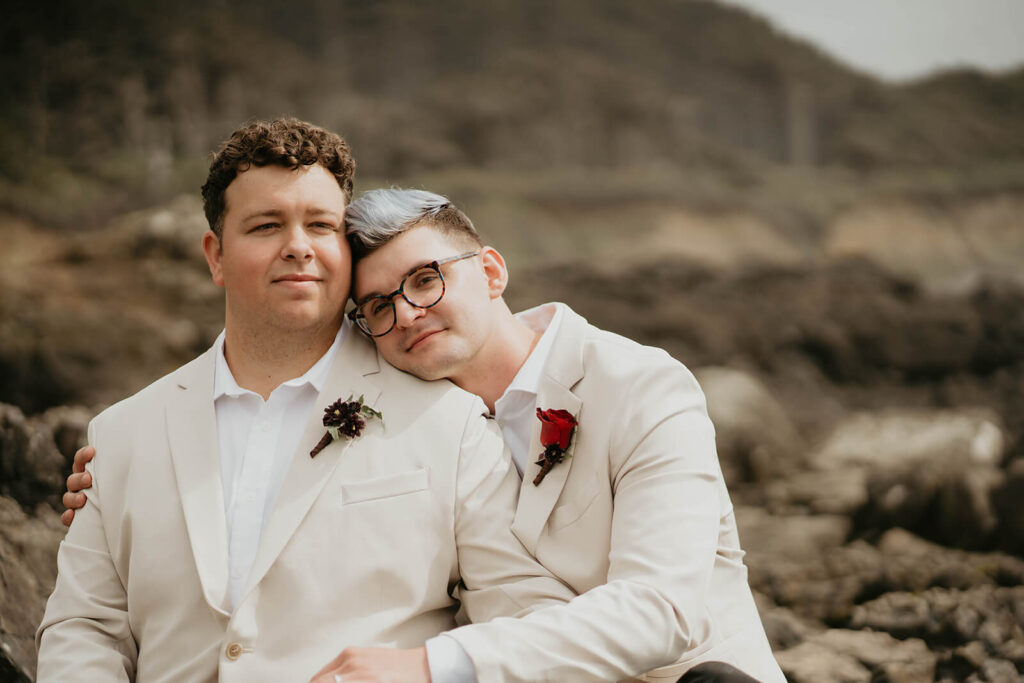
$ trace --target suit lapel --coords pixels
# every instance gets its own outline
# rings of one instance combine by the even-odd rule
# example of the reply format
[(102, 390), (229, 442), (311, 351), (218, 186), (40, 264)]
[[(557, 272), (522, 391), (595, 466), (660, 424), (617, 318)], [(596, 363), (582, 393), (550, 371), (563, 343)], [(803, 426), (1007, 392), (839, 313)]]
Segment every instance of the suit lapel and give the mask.
[(166, 410), (169, 445), (188, 534), (205, 598), (209, 605), (224, 616), (230, 616), (228, 602), (228, 580), (227, 533), (218, 449), (218, 436), (213, 398), (214, 353), (213, 348), (180, 370), (178, 380), (178, 390), (168, 402)]
[[(559, 305), (562, 310), (562, 320), (549, 354), (538, 389), (536, 407), (543, 410), (562, 409), (570, 412), (579, 420), (583, 405), (581, 399), (571, 391), (583, 375), (582, 353), (586, 321), (566, 307)], [(540, 440), (541, 423), (538, 418), (532, 428), (530, 442), (531, 456), (525, 466), (516, 513), (512, 526), (513, 532), (531, 553), (535, 553), (538, 539), (574, 465), (573, 454), (578, 437), (579, 427), (564, 461), (550, 470), (540, 484), (535, 486), (532, 482), (541, 469), (536, 462), (544, 450)]]
[(376, 407), (381, 391), (367, 376), (379, 372), (380, 367), (376, 351), (372, 344), (353, 328), (349, 332), (333, 363), (329, 376), (305, 425), (303, 435), (276, 500), (273, 512), (262, 534), (259, 548), (240, 601), (260, 582), (297, 529), (322, 490), (346, 451), (359, 440), (334, 440), (313, 459), (308, 453), (326, 432), (322, 423), (323, 409), (338, 398), (346, 399), (350, 394), (356, 399), (362, 396), (366, 405)]

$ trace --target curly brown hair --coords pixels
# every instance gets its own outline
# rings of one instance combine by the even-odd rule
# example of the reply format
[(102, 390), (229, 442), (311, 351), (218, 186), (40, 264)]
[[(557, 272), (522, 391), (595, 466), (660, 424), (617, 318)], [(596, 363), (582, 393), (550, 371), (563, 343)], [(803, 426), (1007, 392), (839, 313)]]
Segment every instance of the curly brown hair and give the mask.
[(319, 163), (335, 176), (347, 202), (351, 200), (355, 170), (355, 163), (347, 143), (338, 135), (306, 122), (291, 118), (279, 118), (269, 121), (256, 121), (234, 131), (213, 156), (207, 179), (202, 188), (204, 211), (211, 229), (220, 239), (223, 228), (223, 219), (226, 212), (225, 191), (238, 174), (253, 166), (276, 165), (292, 169)]

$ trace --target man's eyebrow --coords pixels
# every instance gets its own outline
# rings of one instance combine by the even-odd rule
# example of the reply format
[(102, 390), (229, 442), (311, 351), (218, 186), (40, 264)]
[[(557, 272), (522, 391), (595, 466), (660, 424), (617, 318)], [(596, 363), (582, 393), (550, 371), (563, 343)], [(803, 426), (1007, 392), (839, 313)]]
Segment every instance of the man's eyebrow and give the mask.
[(245, 223), (257, 218), (268, 217), (279, 217), (283, 215), (282, 211), (275, 209), (265, 209), (253, 213), (243, 218), (241, 222)]
[(340, 212), (331, 209), (318, 207), (314, 207), (306, 211), (306, 216), (313, 216), (328, 215), (340, 221), (343, 217), (344, 211)]
[[(279, 218), (286, 213), (279, 209), (263, 209), (255, 212), (243, 218), (243, 222), (247, 222), (254, 219), (266, 217)], [(343, 214), (331, 209), (319, 207), (314, 207), (309, 209), (305, 213), (306, 216), (318, 216), (327, 215), (332, 217), (341, 222)]]
[[(433, 259), (424, 261), (410, 268), (402, 277), (403, 280), (414, 272), (436, 261), (438, 259)], [(387, 296), (375, 290), (368, 293), (361, 298), (355, 301), (357, 305), (359, 305), (374, 297), (380, 297)], [(392, 294), (397, 290), (393, 290), (387, 294)]]

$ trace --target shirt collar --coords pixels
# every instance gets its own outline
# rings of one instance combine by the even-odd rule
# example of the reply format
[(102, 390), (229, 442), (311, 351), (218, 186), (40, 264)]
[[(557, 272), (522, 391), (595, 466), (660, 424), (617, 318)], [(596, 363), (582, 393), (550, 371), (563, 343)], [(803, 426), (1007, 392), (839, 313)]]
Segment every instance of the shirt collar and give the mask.
[(504, 393), (503, 397), (513, 392), (524, 392), (535, 396), (563, 316), (563, 309), (553, 304), (545, 304), (515, 315), (518, 319), (536, 332), (544, 332)]
[[(347, 335), (352, 324), (345, 318), (331, 346), (309, 370), (299, 377), (283, 382), (281, 386), (292, 386), (299, 387), (309, 384), (318, 392), (322, 390), (330, 371), (333, 360)], [(229, 367), (224, 354), (225, 331), (223, 329), (214, 342), (215, 356), (215, 371), (213, 397), (215, 401), (222, 396), (236, 397), (253, 392), (240, 387), (237, 383)]]

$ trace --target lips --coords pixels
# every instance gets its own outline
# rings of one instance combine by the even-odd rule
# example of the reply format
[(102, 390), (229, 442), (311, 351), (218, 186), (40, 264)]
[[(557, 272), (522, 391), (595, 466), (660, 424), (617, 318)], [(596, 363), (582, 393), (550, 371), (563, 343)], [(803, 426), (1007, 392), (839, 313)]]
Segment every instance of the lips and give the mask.
[(321, 278), (311, 274), (294, 273), (292, 274), (287, 274), (274, 279), (273, 282), (278, 283), (296, 283), (315, 282), (320, 281)]
[(434, 330), (424, 331), (415, 336), (412, 340), (412, 342), (407, 345), (406, 351), (411, 351), (423, 342), (434, 335), (442, 331), (441, 329), (436, 329)]

